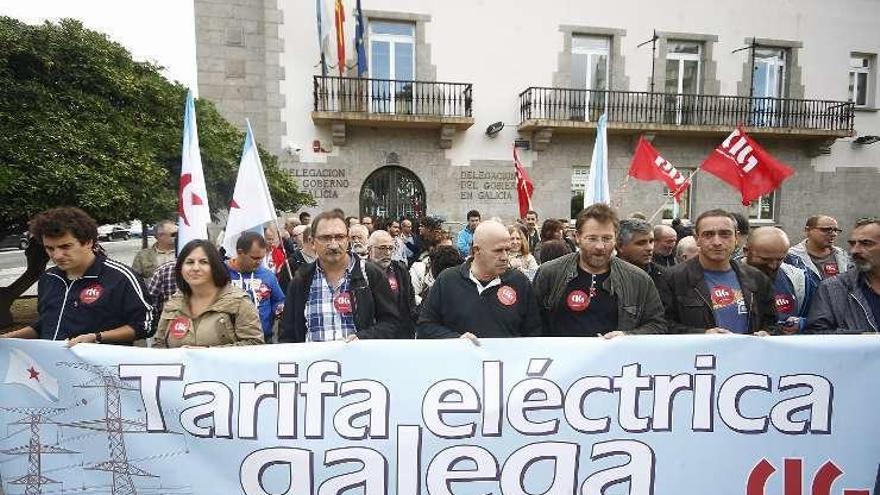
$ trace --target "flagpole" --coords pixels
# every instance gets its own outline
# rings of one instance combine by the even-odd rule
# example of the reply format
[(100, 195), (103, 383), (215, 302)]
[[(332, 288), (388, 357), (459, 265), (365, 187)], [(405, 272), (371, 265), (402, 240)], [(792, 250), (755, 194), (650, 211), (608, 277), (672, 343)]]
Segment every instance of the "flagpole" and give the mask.
[[(673, 193), (673, 200), (676, 201), (675, 197), (678, 193), (682, 191), (691, 184), (693, 178), (702, 168), (698, 167), (689, 175), (688, 179), (679, 186)], [(665, 207), (666, 203), (666, 200), (664, 200), (660, 207), (653, 213), (648, 220), (652, 224), (657, 215), (661, 213)]]

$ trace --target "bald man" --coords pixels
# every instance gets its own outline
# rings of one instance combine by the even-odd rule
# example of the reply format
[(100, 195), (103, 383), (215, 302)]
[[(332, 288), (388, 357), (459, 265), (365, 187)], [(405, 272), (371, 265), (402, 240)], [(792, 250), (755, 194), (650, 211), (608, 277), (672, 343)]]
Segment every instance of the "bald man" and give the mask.
[(418, 318), (418, 314), (412, 281), (406, 263), (392, 259), (395, 251), (394, 239), (386, 230), (375, 230), (370, 236), (368, 241), (369, 253), (369, 260), (379, 266), (388, 279), (392, 294), (398, 307), (401, 323), (399, 338), (413, 339), (415, 335), (415, 323)]
[(697, 257), (699, 253), (699, 248), (694, 237), (692, 236), (687, 236), (678, 241), (675, 251), (676, 263), (682, 263), (690, 259)]
[(418, 338), (467, 338), (473, 341), (478, 337), (488, 338), (538, 336), (542, 335), (542, 325), (535, 295), (526, 276), (520, 271), (509, 267), (510, 236), (506, 227), (498, 222), (489, 221), (478, 224), (474, 232), (472, 250), (472, 259), (457, 267), (446, 269), (437, 278), (422, 306), (417, 331)]
[(743, 250), (745, 255), (746, 263), (758, 269), (771, 279), (774, 289), (774, 300), (777, 313), (777, 321), (782, 332), (788, 334), (798, 333), (804, 328), (814, 290), (814, 286), (808, 282), (805, 270), (783, 262), (790, 248), (790, 241), (785, 232), (775, 227), (762, 227), (751, 231)]
[(654, 263), (661, 267), (670, 267), (675, 265), (675, 249), (678, 238), (678, 235), (674, 229), (667, 225), (660, 224), (654, 227), (654, 250), (653, 259)]

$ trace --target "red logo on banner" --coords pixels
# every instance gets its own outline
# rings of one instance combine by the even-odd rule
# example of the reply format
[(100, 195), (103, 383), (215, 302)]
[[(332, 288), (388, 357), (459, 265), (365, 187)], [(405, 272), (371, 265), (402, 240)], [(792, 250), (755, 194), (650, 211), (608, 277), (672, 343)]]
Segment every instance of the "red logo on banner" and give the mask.
[(184, 338), (189, 331), (192, 324), (190, 319), (184, 316), (179, 316), (172, 321), (169, 326), (169, 334), (175, 339), (180, 339)]
[(584, 311), (589, 307), (590, 301), (590, 296), (585, 291), (579, 290), (575, 290), (570, 292), (566, 299), (567, 308), (574, 312), (580, 312)]
[(775, 301), (777, 312), (780, 313), (791, 314), (794, 310), (794, 301), (791, 295), (787, 294), (777, 294), (775, 297)]
[(720, 285), (712, 288), (711, 293), (711, 299), (716, 307), (724, 307), (733, 303), (735, 299), (734, 292), (730, 287)]
[(394, 294), (398, 293), (399, 289), (399, 283), (397, 277), (393, 275), (389, 275), (388, 278), (389, 284), (391, 289)]
[(97, 283), (93, 283), (84, 289), (80, 292), (79, 297), (80, 301), (84, 304), (90, 305), (97, 301), (103, 294), (103, 287)]
[(517, 302), (517, 294), (515, 290), (511, 287), (506, 285), (499, 288), (497, 293), (497, 297), (500, 303), (506, 306), (511, 306)]
[(838, 275), (839, 271), (836, 262), (832, 262), (830, 263), (825, 263), (823, 266), (823, 270), (826, 276), (830, 277)]
[(271, 294), (271, 289), (265, 283), (261, 283), (260, 288), (259, 286), (258, 293), (261, 301), (269, 298)]
[(342, 314), (350, 314), (352, 311), (352, 304), (351, 297), (349, 292), (341, 292), (334, 298), (333, 303), (336, 311)]

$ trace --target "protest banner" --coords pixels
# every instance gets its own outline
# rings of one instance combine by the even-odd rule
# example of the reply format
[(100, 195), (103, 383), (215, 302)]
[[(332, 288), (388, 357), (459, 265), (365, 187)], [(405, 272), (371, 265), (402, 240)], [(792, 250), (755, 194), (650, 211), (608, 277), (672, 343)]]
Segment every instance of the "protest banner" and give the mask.
[[(803, 336), (762, 338), (747, 336), (629, 336), (610, 340), (582, 338), (482, 340), (480, 347), (461, 339), (438, 341), (368, 341), (227, 348), (164, 350), (85, 344), (67, 350), (60, 342), (0, 340), (0, 478), (6, 494), (51, 486), (53, 492), (104, 487), (100, 493), (389, 494), (606, 494), (877, 495), (880, 424), (872, 415), (880, 401), (880, 340), (874, 336)], [(27, 382), (57, 380), (57, 393), (48, 394)]]

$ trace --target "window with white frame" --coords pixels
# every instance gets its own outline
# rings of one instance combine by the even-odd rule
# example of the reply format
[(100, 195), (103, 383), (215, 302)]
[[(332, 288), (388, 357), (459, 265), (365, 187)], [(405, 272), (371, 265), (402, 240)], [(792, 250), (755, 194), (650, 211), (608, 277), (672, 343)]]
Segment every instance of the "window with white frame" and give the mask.
[(749, 218), (750, 220), (770, 222), (775, 221), (775, 217), (777, 200), (777, 195), (775, 190), (769, 194), (760, 197), (751, 203), (749, 207)]
[(380, 80), (371, 82), (370, 89), (371, 111), (383, 113), (411, 113), (412, 103), (412, 82), (415, 78), (415, 24), (410, 22), (400, 22), (376, 20), (369, 23), (369, 73), (371, 78)]
[(686, 124), (691, 123), (693, 113), (696, 109), (698, 101), (696, 95), (700, 93), (702, 44), (697, 42), (669, 40), (667, 44), (666, 71), (665, 85), (666, 101), (665, 123)]
[(787, 54), (787, 49), (783, 48), (760, 47), (754, 49), (753, 57), (754, 71), (752, 80), (753, 98), (753, 125), (771, 127), (780, 125), (782, 106), (778, 100), (787, 96), (786, 86), (787, 82), (786, 66)]
[(849, 101), (854, 102), (857, 107), (861, 107), (868, 106), (869, 102), (870, 83), (874, 64), (872, 56), (861, 54), (852, 54), (850, 63), (849, 76)]
[(590, 167), (576, 166), (571, 169), (572, 173), (571, 178), (571, 185), (570, 208), (571, 218), (575, 218), (577, 214), (583, 207), (584, 195), (589, 176)]
[(583, 98), (574, 100), (571, 112), (572, 120), (588, 120), (595, 121), (605, 110), (607, 102), (607, 95), (606, 91), (610, 89), (610, 60), (611, 38), (607, 36), (576, 35), (572, 37), (571, 62), (571, 83), (573, 88), (587, 90)]
[[(691, 219), (691, 205), (692, 189), (695, 187), (692, 180), (690, 184), (682, 193), (679, 202), (675, 201), (673, 191), (666, 189), (663, 195), (667, 199), (662, 211), (662, 219), (669, 220), (676, 218), (687, 219)], [(679, 168), (678, 170), (686, 177), (691, 177), (696, 169)]]

